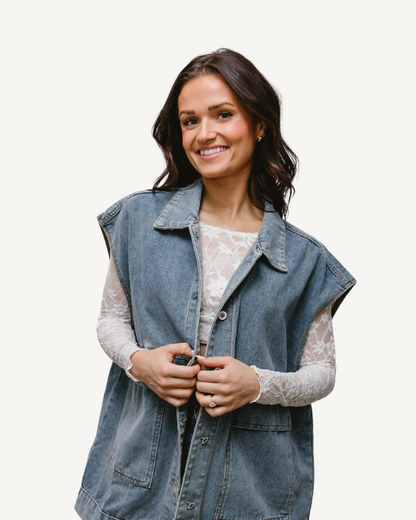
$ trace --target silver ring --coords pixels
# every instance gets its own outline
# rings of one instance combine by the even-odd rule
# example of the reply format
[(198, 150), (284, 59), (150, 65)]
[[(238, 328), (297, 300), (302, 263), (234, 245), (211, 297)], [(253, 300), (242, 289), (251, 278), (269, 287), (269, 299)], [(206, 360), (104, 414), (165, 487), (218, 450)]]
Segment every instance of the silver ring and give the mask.
[(212, 395), (211, 398), (211, 403), (209, 405), (210, 408), (214, 408), (218, 405), (215, 402), (214, 395)]

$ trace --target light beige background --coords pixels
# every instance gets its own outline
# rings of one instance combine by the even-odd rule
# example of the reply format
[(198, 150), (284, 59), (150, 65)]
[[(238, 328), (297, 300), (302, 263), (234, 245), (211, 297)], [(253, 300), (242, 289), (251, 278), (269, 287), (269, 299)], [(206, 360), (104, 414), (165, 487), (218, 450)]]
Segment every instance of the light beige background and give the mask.
[(150, 187), (162, 168), (162, 158), (149, 132), (177, 73), (193, 56), (227, 46), (247, 55), (278, 89), (283, 98), (284, 136), (302, 161), (289, 221), (319, 238), (359, 280), (334, 319), (339, 370), (334, 394), (315, 405), (316, 486), (311, 520), (326, 520), (410, 518), (414, 512), (414, 350), (415, 250), (414, 209), (415, 169), (414, 150), (415, 130), (414, 15), (411, 1), (269, 1), (177, 2), (17, 0), (0, 5), (0, 119), (2, 310), (2, 519), (76, 520), (73, 506), (96, 427), (109, 364), (95, 337), (95, 325), (107, 264), (106, 250), (95, 216), (126, 194)]

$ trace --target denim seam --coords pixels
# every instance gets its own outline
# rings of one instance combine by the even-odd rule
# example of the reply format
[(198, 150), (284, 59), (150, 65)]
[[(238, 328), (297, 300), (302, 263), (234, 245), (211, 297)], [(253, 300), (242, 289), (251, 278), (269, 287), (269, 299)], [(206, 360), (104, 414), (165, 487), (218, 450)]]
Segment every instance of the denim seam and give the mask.
[[(195, 242), (193, 234), (191, 230), (191, 223), (188, 227), (189, 232), (193, 249), (197, 264), (198, 291), (197, 314), (199, 324), (199, 317), (201, 308), (202, 288), (202, 263), (199, 254), (198, 244)], [(196, 349), (199, 342), (199, 327), (197, 326), (195, 330), (195, 340), (194, 349)], [(208, 349), (208, 345), (211, 338), (208, 338), (207, 351)], [(199, 227), (199, 221), (198, 224)]]
[(205, 470), (203, 480), (201, 487), (201, 493), (199, 497), (198, 504), (198, 508), (197, 513), (195, 518), (198, 518), (202, 500), (201, 501), (201, 496), (203, 493), (205, 483), (207, 475), (207, 469), (208, 469), (214, 444), (214, 440), (217, 433), (219, 423), (220, 419), (218, 417), (216, 421), (216, 426), (214, 431), (212, 435), (212, 440), (211, 445), (207, 459), (205, 466)]
[(231, 308), (230, 327), (230, 331), (229, 350), (229, 355), (230, 357), (232, 353), (233, 337), (233, 321), (234, 315), (235, 295), (235, 291), (234, 291), (232, 296), (232, 300), (230, 297), (231, 305), (230, 303)]
[(291, 232), (300, 236), (310, 241), (318, 247), (321, 251), (324, 256), (326, 263), (331, 270), (337, 277), (343, 285), (348, 287), (353, 285), (351, 280), (347, 280), (335, 267), (330, 261), (328, 257), (327, 253), (323, 245), (317, 240), (313, 237), (295, 228), (290, 224), (286, 222), (286, 229)]
[[(105, 212), (99, 215), (98, 218), (99, 222), (105, 225), (118, 213), (129, 199), (137, 195), (154, 195), (154, 192), (151, 190), (142, 190), (140, 191), (134, 192), (128, 195), (119, 201), (113, 209), (109, 213)], [(171, 192), (165, 191), (158, 191), (158, 193), (171, 194)]]
[(120, 520), (120, 519), (111, 515), (107, 514), (101, 510), (101, 509), (98, 503), (88, 492), (85, 488), (81, 487), (82, 492), (86, 495), (89, 500), (92, 501), (98, 510), (100, 514), (112, 520)]
[(292, 443), (292, 435), (290, 431), (289, 434), (290, 449), (291, 461), (291, 470), (292, 468), (291, 475), (291, 482), (289, 494), (287, 503), (286, 507), (286, 511), (287, 515), (290, 515), (290, 511), (291, 509), (294, 491), (294, 484), (295, 480), (294, 471), (293, 448)]
[(122, 208), (126, 202), (128, 200), (132, 197), (139, 194), (148, 193), (148, 189), (143, 191), (138, 191), (124, 197), (115, 207), (115, 208), (108, 213), (104, 213), (99, 216), (99, 221), (104, 225), (106, 225)]
[(239, 423), (235, 424), (231, 424), (231, 427), (249, 430), (260, 431), (272, 431), (270, 432), (277, 431), (275, 432), (284, 431), (289, 431), (292, 429), (291, 424), (277, 425), (262, 425), (246, 423)]
[(225, 469), (224, 476), (214, 515), (214, 520), (218, 520), (220, 516), (221, 509), (223, 505), (224, 500), (230, 472), (231, 448), (231, 439), (229, 435), (226, 451), (225, 462)]
[(158, 221), (165, 217), (164, 213), (166, 209), (170, 204), (175, 202), (174, 200), (176, 196), (180, 193), (180, 191), (176, 191), (163, 208), (161, 212), (154, 223), (154, 227), (157, 229), (164, 228), (172, 230), (178, 228), (183, 228), (187, 227), (187, 224), (180, 226), (167, 226), (162, 224), (158, 224)]
[[(197, 272), (192, 285), (190, 302), (189, 302), (187, 314), (185, 324), (184, 335), (185, 339), (187, 334), (188, 321), (190, 313), (190, 308), (192, 304), (194, 289), (196, 281), (198, 281), (199, 276), (198, 275), (198, 269), (197, 267)], [(194, 350), (196, 349), (197, 345), (196, 343), (194, 346)], [(198, 300), (200, 300), (200, 296), (198, 293)], [(199, 301), (196, 305), (198, 306)], [(197, 261), (197, 266), (198, 264), (198, 259)]]
[[(139, 487), (150, 488), (151, 484), (154, 467), (156, 460), (158, 442), (159, 441), (164, 409), (164, 401), (159, 398), (159, 402), (152, 442), (150, 458), (145, 479), (139, 479), (126, 475), (114, 467), (112, 453), (111, 453), (107, 459), (114, 475), (120, 479)], [(122, 419), (120, 418), (119, 425)]]
[(340, 289), (339, 289), (329, 302), (325, 303), (317, 312), (309, 324), (306, 332), (302, 340), (301, 345), (298, 351), (296, 358), (296, 370), (298, 370), (300, 365), (301, 358), (306, 345), (310, 326), (318, 314), (329, 305), (333, 305), (349, 288), (348, 286), (344, 286)]
[(216, 316), (214, 322), (217, 320), (219, 314), (222, 310), (227, 302), (246, 278), (247, 276), (254, 266), (259, 258), (263, 255), (261, 254), (256, 256), (254, 253), (254, 259), (250, 260), (248, 266), (242, 274), (239, 281), (232, 289), (225, 292), (222, 298), (224, 298), (224, 301), (222, 305), (218, 307)]
[[(112, 257), (120, 283), (122, 287), (126, 297), (128, 303), (130, 314), (130, 323), (133, 330), (135, 330), (134, 326), (134, 322), (132, 318), (133, 314), (132, 309), (132, 304), (131, 297), (126, 284), (124, 280), (119, 266), (115, 255), (113, 253)], [(107, 238), (107, 241), (110, 253), (114, 252), (114, 248), (111, 235), (106, 227), (102, 228), (106, 238)], [(137, 336), (136, 341), (137, 343)]]

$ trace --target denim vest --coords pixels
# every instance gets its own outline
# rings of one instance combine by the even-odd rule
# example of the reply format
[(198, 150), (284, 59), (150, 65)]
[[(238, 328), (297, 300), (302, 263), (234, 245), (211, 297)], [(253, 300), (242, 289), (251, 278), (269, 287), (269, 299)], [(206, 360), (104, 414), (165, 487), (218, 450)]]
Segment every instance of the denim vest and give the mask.
[[(218, 418), (213, 418), (200, 408), (184, 474), (181, 479), (181, 450), (187, 415), (187, 404), (177, 409), (160, 398), (143, 383), (133, 383), (121, 368), (113, 363), (107, 383), (96, 438), (90, 452), (76, 508), (83, 520), (256, 520), (279, 519), (302, 520), (309, 518), (313, 487), (312, 415), (310, 406), (291, 408), (274, 405), (249, 404)], [(274, 212), (265, 212), (262, 226), (257, 239), (233, 275), (224, 292), (211, 330), (207, 348), (207, 356), (232, 356), (247, 364), (282, 372), (295, 372), (298, 368), (310, 325), (318, 312), (331, 303), (333, 314), (355, 281), (340, 263), (316, 240), (283, 220)], [(138, 345), (150, 349), (171, 343), (186, 342), (199, 352), (198, 327), (202, 285), (201, 266), (202, 262), (198, 215), (203, 186), (200, 180), (188, 187), (172, 192), (140, 192), (127, 197), (99, 216), (99, 221), (128, 301)]]

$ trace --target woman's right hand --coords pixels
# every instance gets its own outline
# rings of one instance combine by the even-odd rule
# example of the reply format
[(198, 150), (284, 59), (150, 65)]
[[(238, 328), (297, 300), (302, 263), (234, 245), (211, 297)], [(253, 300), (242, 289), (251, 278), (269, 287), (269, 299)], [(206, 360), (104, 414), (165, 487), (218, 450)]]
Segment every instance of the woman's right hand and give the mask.
[(176, 407), (180, 407), (188, 401), (195, 389), (196, 383), (196, 376), (201, 367), (197, 364), (191, 367), (173, 364), (174, 358), (178, 355), (184, 355), (192, 358), (193, 352), (188, 343), (178, 343), (176, 344), (171, 344), (150, 350), (140, 350), (135, 352), (131, 357), (132, 367), (129, 372), (137, 379), (142, 381), (160, 397)]

